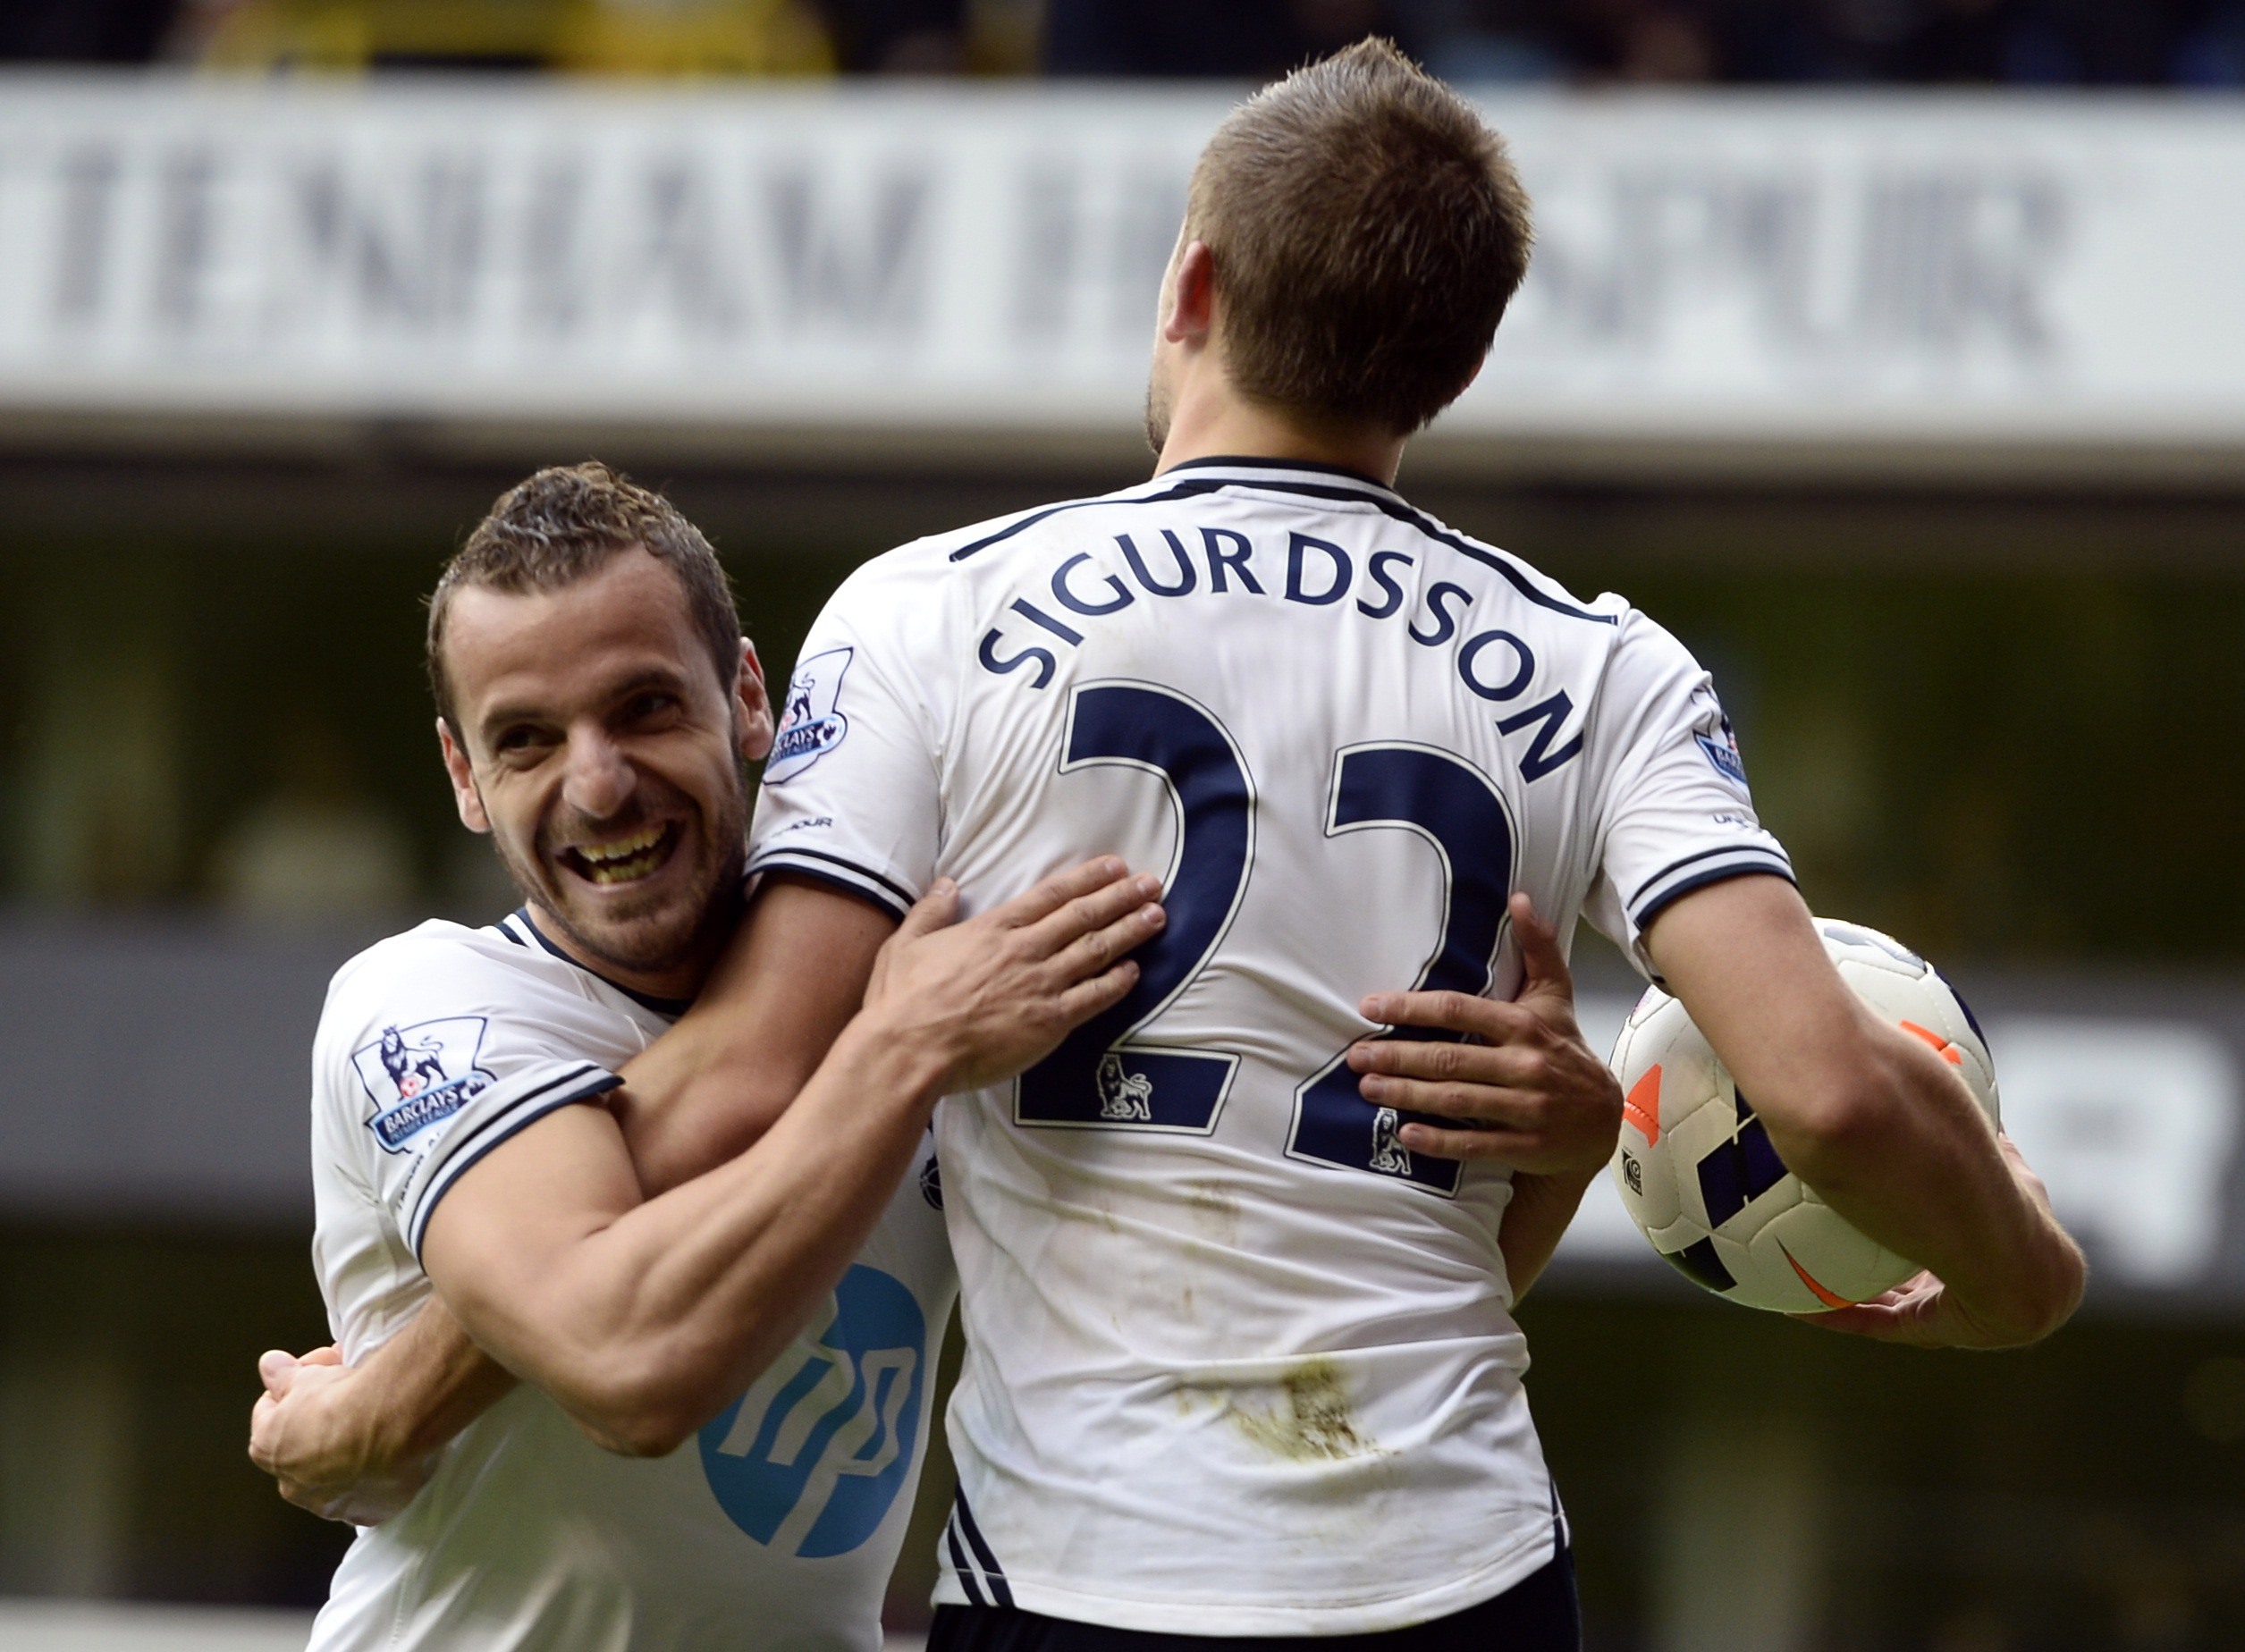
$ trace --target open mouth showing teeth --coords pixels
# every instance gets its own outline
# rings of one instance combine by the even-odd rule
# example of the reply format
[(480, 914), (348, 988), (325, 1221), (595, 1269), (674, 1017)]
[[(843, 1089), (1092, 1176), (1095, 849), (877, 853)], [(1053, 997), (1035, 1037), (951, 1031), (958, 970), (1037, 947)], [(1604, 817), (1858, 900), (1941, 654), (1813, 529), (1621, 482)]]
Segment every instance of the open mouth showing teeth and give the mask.
[(613, 885), (637, 881), (654, 872), (669, 858), (679, 833), (674, 822), (650, 827), (629, 837), (602, 844), (572, 846), (561, 851), (559, 857), (582, 878), (597, 885)]

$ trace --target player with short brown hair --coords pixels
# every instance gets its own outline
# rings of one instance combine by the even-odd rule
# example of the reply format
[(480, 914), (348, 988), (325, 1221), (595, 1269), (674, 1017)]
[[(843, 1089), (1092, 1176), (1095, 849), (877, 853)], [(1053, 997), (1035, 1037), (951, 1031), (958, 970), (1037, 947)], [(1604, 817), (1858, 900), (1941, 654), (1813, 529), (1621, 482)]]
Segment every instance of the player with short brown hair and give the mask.
[(1228, 116), (1203, 150), (1191, 179), (1183, 242), (1204, 246), (1224, 296), (1226, 371), (1240, 394), (1315, 424), (1373, 426), (1398, 437), (1417, 432), (1470, 384), (1530, 263), (1531, 206), (1499, 138), (1457, 94), (1414, 66), (1389, 43), (1373, 38), (1351, 47), (1268, 88)]
[[(869, 1652), (927, 1437), (931, 1376), (954, 1290), (925, 1129), (935, 1100), (985, 1066), (1023, 1060), (1127, 985), (1136, 966), (1118, 958), (1160, 923), (1153, 882), (1097, 861), (964, 924), (941, 889), (899, 927), (795, 875), (769, 879), (744, 919), (747, 771), (772, 737), (760, 670), (708, 542), (668, 502), (595, 463), (540, 471), (502, 498), (446, 569), (430, 605), (429, 660), (441, 750), (463, 823), (491, 837), (526, 904), (486, 927), (428, 922), (353, 957), (333, 978), (314, 1047), (315, 1263), (338, 1347), (306, 1362), (268, 1354), (252, 1450), (305, 1503), (367, 1525), (340, 1566), (311, 1641), (317, 1652), (401, 1648), (671, 1652), (734, 1645), (749, 1618), (771, 1648)], [(663, 1150), (670, 1109), (705, 1112), (690, 1164)], [(507, 1363), (503, 1370), (460, 1336), (444, 1303)]]

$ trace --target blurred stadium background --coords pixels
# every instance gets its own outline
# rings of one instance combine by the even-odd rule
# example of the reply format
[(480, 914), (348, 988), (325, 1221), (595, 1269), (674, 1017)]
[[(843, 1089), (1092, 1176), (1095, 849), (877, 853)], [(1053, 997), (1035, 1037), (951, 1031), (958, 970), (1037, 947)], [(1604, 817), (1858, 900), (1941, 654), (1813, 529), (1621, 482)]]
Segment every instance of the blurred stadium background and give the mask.
[[(9, 0), (0, 4), (0, 1642), (21, 1648), (296, 1645), (346, 1535), (283, 1506), (241, 1454), (257, 1352), (325, 1340), (308, 1261), (307, 1044), (329, 971), (365, 940), (432, 913), (485, 921), (512, 903), (483, 848), (456, 827), (432, 756), (416, 600), (488, 499), (530, 465), (598, 453), (668, 487), (727, 554), (765, 659), (781, 670), (823, 596), (855, 561), (915, 534), (1144, 475), (1136, 418), (1152, 299), (1198, 144), (1243, 86), (1375, 29), (1485, 97), (1539, 198), (1539, 261), (1483, 380), (1406, 463), (1417, 502), (1586, 589), (1624, 589), (1709, 661), (1737, 718), (1760, 798), (1820, 910), (1890, 929), (1946, 965), (1990, 1026), (2012, 1123), (2097, 1268), (2080, 1320), (2028, 1355), (1930, 1357), (1859, 1345), (1704, 1300), (1658, 1266), (1601, 1192), (1524, 1315), (1538, 1357), (1530, 1387), (1573, 1513), (1594, 1652), (2234, 1648), (2245, 1616), (2245, 1169), (2236, 1147), (2245, 1036), (2245, 4), (2207, 0)], [(1609, 1037), (1633, 990), (1616, 958), (1585, 942), (1586, 1022)], [(932, 1524), (891, 1594), (899, 1631), (924, 1621)]]

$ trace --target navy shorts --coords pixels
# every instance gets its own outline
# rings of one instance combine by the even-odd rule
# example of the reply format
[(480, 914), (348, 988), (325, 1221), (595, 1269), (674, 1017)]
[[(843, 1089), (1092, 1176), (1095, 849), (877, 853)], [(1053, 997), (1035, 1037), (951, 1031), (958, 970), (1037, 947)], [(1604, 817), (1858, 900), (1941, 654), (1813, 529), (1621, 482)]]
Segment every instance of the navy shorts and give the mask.
[(1207, 1637), (1127, 1630), (1059, 1619), (1006, 1606), (945, 1605), (936, 1608), (927, 1652), (1183, 1652), (1189, 1648), (1199, 1652), (1580, 1652), (1580, 1621), (1571, 1551), (1563, 1548), (1550, 1563), (1507, 1591), (1447, 1617), (1392, 1631), (1319, 1637)]

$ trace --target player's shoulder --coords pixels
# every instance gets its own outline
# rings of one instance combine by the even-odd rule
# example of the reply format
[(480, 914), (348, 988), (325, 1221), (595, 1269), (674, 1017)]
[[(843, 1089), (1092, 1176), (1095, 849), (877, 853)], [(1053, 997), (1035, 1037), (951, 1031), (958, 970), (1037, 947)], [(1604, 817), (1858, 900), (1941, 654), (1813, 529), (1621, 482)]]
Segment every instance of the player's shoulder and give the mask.
[(1608, 591), (1586, 599), (1523, 556), (1464, 531), (1398, 497), (1387, 516), (1414, 533), (1427, 550), (1449, 555), (1456, 571), (1474, 570), (1495, 576), (1497, 591), (1515, 600), (1524, 614), (1551, 622), (1555, 629), (1598, 650), (1610, 650), (1636, 611), (1624, 596)]
[(1129, 506), (1165, 496), (1164, 479), (1158, 477), (1103, 493), (1065, 498), (1019, 510), (911, 541), (863, 563), (837, 590), (838, 600), (848, 593), (869, 601), (880, 596), (903, 597), (920, 594), (931, 582), (964, 579), (1008, 564), (1015, 556), (1037, 553), (1077, 527), (1087, 514), (1104, 507)]
[(1498, 575), (1500, 585), (1523, 604), (1522, 612), (1550, 621), (1545, 635), (1568, 638), (1595, 657), (1605, 670), (1664, 675), (1701, 670), (1689, 650), (1670, 632), (1625, 595), (1609, 590), (1584, 598), (1520, 555), (1469, 535), (1413, 506), (1403, 515), (1424, 539)]
[(527, 955), (522, 944), (495, 925), (477, 927), (443, 919), (432, 919), (377, 941), (351, 957), (334, 973), (330, 992), (350, 987), (378, 987), (398, 982), (425, 978), (428, 972), (481, 971), (509, 966), (514, 955)]
[(500, 925), (477, 927), (435, 918), (373, 944), (344, 963), (330, 981), (322, 1032), (350, 1030), (367, 1017), (422, 1003), (471, 1003), (485, 1007), (551, 992), (556, 988), (542, 953)]
[(1703, 678), (1705, 670), (1684, 642), (1646, 612), (1609, 594), (1606, 598), (1618, 606), (1608, 672), (1649, 687), (1663, 681)]

